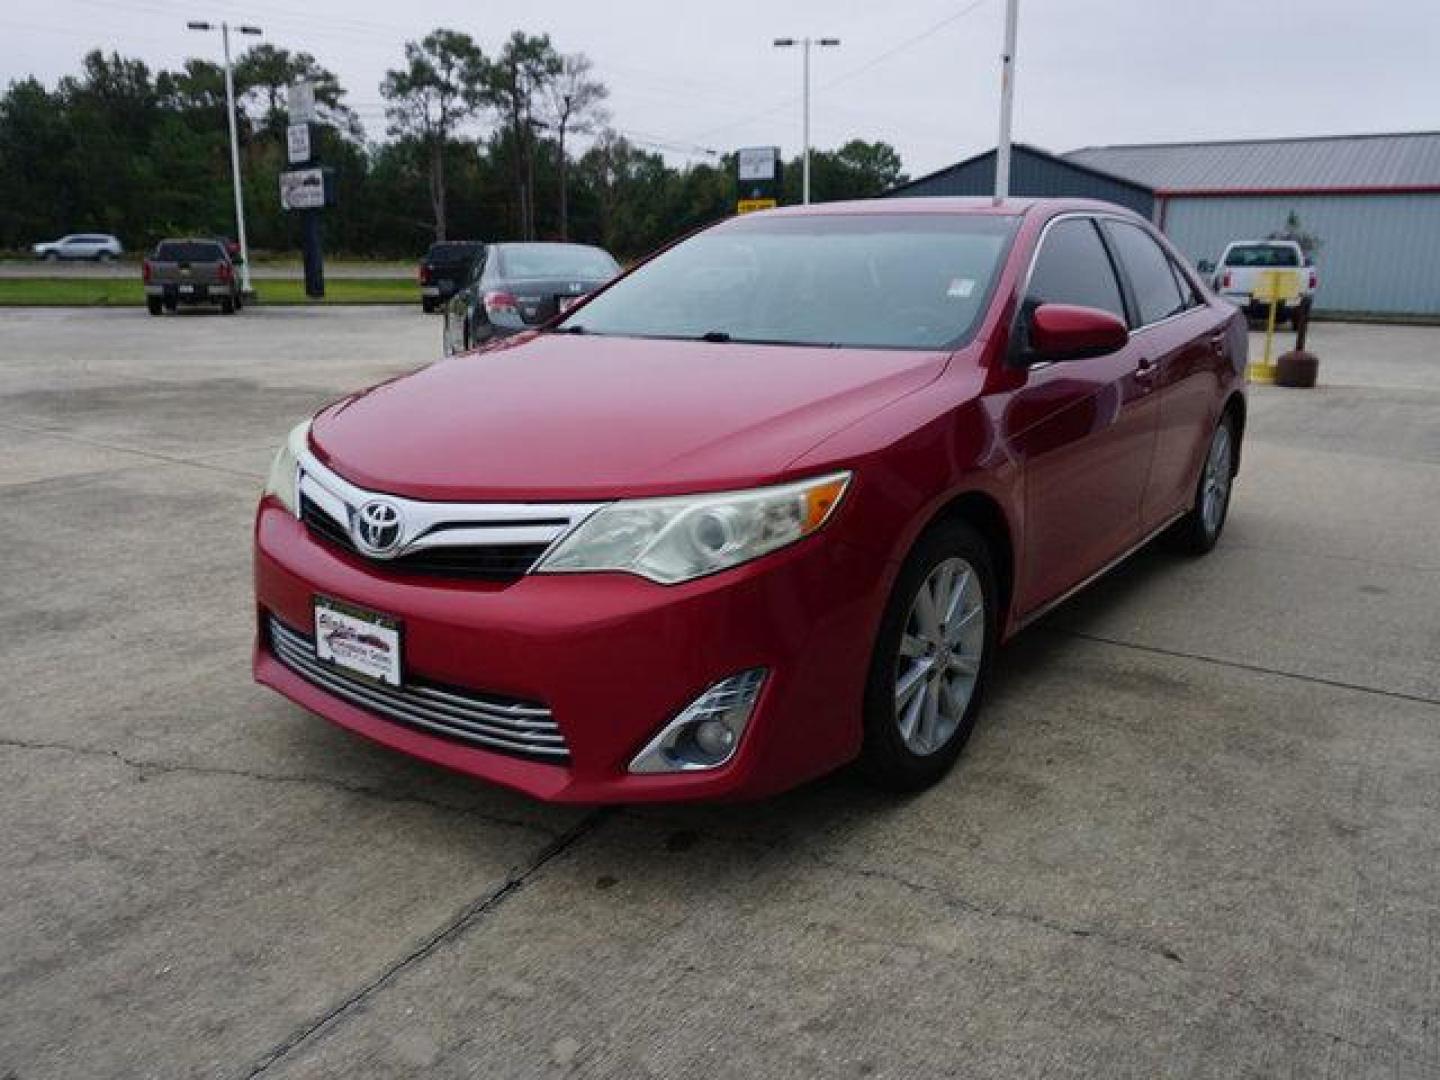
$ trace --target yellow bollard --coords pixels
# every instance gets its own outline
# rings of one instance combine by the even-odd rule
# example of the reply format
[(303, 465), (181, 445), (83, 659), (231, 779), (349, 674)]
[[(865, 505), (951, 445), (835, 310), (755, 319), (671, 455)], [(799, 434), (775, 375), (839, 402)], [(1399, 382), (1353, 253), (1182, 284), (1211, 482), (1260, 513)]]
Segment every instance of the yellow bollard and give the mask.
[(1276, 369), (1272, 356), (1277, 306), (1282, 299), (1297, 300), (1299, 293), (1297, 275), (1289, 271), (1266, 270), (1261, 274), (1255, 294), (1257, 298), (1268, 300), (1268, 314), (1263, 359), (1259, 362), (1248, 365), (1247, 376), (1251, 382), (1265, 384), (1275, 383)]

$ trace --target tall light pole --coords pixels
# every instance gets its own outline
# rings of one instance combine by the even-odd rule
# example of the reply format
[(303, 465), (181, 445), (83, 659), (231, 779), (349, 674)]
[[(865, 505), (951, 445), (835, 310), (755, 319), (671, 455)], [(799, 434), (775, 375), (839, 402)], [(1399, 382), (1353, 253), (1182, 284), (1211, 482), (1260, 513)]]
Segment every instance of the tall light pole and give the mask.
[(1014, 65), (1017, 36), (1018, 0), (1007, 0), (1002, 56), (1000, 117), (997, 150), (994, 201), (997, 205), (1009, 197), (1011, 154), (1011, 135), (1014, 87)]
[[(250, 267), (243, 204), (235, 101), (230, 46), (230, 27), (228, 22), (221, 22), (218, 27), (222, 34), (226, 98), (236, 222), (241, 256), (241, 289), (244, 294), (251, 294)], [(215, 24), (202, 21), (189, 21), (186, 26), (192, 31), (211, 31), (218, 28)], [(237, 25), (237, 32), (244, 35), (258, 36), (262, 34), (261, 28), (249, 25)]]
[(773, 43), (776, 48), (788, 48), (800, 44), (803, 52), (803, 72), (802, 77), (803, 97), (802, 202), (807, 205), (810, 201), (810, 55), (812, 44), (821, 47), (836, 47), (840, 45), (839, 38), (823, 38), (815, 39), (805, 37), (801, 39), (789, 38), (776, 38)]

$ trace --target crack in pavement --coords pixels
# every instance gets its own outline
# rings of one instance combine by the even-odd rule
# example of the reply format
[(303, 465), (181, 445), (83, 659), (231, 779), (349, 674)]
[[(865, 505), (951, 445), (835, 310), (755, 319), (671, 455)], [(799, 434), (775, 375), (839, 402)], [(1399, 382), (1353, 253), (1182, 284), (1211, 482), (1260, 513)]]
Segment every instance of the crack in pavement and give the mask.
[[(1429, 1064), (1423, 1055), (1400, 1046), (1383, 1046), (1346, 1036), (1298, 1017), (1217, 982), (1209, 972), (1188, 965), (1174, 949), (1136, 935), (1118, 934), (1090, 927), (1068, 925), (1037, 914), (998, 905), (982, 904), (933, 883), (915, 880), (893, 870), (848, 863), (802, 848), (798, 850), (782, 842), (769, 841), (753, 834), (732, 837), (696, 829), (695, 834), (720, 843), (753, 846), (791, 856), (798, 855), (815, 866), (844, 875), (883, 881), (933, 898), (950, 907), (975, 916), (1032, 926), (1052, 933), (1095, 943), (1152, 958), (1161, 958), (1184, 969), (1185, 975), (1206, 985), (1219, 996), (1247, 1010), (1338, 1045), (1370, 1054), (1389, 1054), (1416, 1064)], [(633, 813), (626, 813), (632, 820), (644, 822), (654, 820)]]
[[(182, 458), (177, 456), (104, 442), (65, 432), (42, 428), (3, 419), (0, 426), (29, 434), (53, 438), (111, 452), (129, 455), (173, 465), (189, 467), (247, 479), (255, 479), (253, 473), (212, 464), (203, 460)], [(19, 484), (2, 486), (22, 486), (26, 484), (55, 480), (71, 479), (75, 476), (96, 476), (128, 471), (140, 465), (106, 469), (92, 470), (79, 474), (64, 474), (54, 477), (41, 478), (36, 481), (24, 481)], [(212, 457), (231, 452), (247, 452), (252, 448), (242, 447), (232, 451), (218, 451), (208, 452), (199, 457)]]
[(0, 748), (71, 753), (77, 755), (107, 758), (142, 773), (224, 776), (269, 783), (320, 786), (384, 802), (416, 804), (456, 814), (460, 814), (490, 823), (553, 835), (553, 831), (535, 823), (494, 814), (483, 810), (411, 793), (398, 793), (389, 789), (316, 774), (283, 774), (172, 761), (149, 760), (131, 757), (117, 750), (60, 743), (39, 742), (0, 737)]
[(1143, 644), (1060, 627), (1035, 626), (1030, 632), (1070, 638), (1177, 659), (1183, 659), (1325, 686), (1425, 705), (1440, 706), (1440, 698), (1382, 688), (1214, 656)]
[(569, 850), (600, 826), (612, 811), (601, 807), (591, 812), (570, 829), (545, 845), (529, 862), (509, 875), (503, 883), (462, 909), (456, 916), (429, 935), (413, 950), (393, 963), (329, 1010), (296, 1031), (255, 1062), (243, 1075), (248, 1080), (263, 1074), (301, 1045), (359, 1005), (409, 967), (423, 960), (444, 944), (458, 937), (521, 889), (549, 863)]

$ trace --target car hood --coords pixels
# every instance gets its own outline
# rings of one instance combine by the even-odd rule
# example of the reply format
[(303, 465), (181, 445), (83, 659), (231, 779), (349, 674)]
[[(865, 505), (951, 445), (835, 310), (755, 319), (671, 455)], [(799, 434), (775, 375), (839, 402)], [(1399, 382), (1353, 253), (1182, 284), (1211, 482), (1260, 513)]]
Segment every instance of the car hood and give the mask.
[(484, 351), (456, 356), (340, 401), (320, 413), (311, 429), (311, 446), (321, 461), (359, 486), (420, 499), (451, 500), (541, 500), (603, 498), (725, 489), (777, 480), (791, 463), (823, 439), (937, 377), (945, 367), (946, 353), (711, 343), (544, 334), (518, 338)]

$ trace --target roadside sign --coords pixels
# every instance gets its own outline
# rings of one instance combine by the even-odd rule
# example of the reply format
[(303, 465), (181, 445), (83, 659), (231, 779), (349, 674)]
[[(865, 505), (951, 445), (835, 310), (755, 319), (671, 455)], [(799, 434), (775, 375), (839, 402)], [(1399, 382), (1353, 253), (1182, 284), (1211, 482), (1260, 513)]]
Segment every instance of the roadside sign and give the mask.
[(772, 209), (777, 206), (777, 200), (773, 198), (757, 198), (755, 199), (740, 199), (737, 204), (737, 213), (741, 214)]
[(321, 209), (326, 205), (324, 171), (318, 167), (284, 171), (279, 175), (281, 208), (287, 211)]
[(1247, 373), (1251, 381), (1261, 383), (1271, 383), (1275, 381), (1276, 367), (1272, 360), (1272, 349), (1277, 309), (1279, 303), (1296, 304), (1301, 300), (1301, 293), (1299, 273), (1294, 270), (1268, 269), (1260, 272), (1252, 292), (1253, 299), (1268, 306), (1267, 323), (1262, 360), (1248, 364)]
[(1263, 304), (1273, 301), (1292, 303), (1299, 300), (1301, 293), (1299, 274), (1293, 270), (1268, 269), (1260, 272), (1257, 276), (1257, 283), (1253, 292), (1253, 299)]
[(742, 184), (755, 181), (772, 182), (776, 180), (779, 160), (779, 147), (761, 147), (743, 148), (737, 151), (737, 160), (738, 179)]
[(302, 81), (290, 85), (287, 90), (287, 106), (290, 123), (295, 124), (317, 121), (315, 96), (313, 83)]
[(291, 123), (287, 129), (287, 140), (288, 160), (291, 165), (308, 163), (312, 155), (311, 138), (311, 131), (309, 123)]

